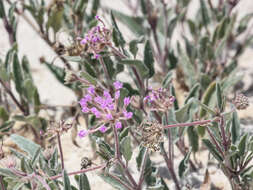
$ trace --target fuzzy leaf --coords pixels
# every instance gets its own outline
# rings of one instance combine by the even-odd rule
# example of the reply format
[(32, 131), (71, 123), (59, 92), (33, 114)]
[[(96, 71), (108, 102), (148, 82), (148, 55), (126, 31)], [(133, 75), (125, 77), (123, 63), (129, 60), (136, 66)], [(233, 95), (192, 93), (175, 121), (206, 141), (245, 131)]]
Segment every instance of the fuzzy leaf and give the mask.
[(116, 46), (121, 45), (119, 46), (123, 47), (125, 43), (126, 43), (122, 34), (120, 30), (119, 29), (114, 16), (113, 11), (111, 11), (111, 18), (113, 26), (115, 30), (113, 31), (115, 31), (115, 35), (114, 35), (116, 39), (114, 39), (115, 44)]
[(232, 142), (234, 145), (239, 138), (240, 134), (240, 124), (238, 116), (236, 112), (233, 112), (232, 119), (231, 134), (232, 140)]
[(247, 149), (247, 140), (248, 134), (245, 134), (241, 139), (238, 146), (239, 151), (239, 155), (242, 156), (244, 155)]
[(11, 137), (12, 140), (17, 144), (19, 148), (28, 153), (31, 158), (33, 158), (36, 154), (37, 150), (41, 147), (40, 146), (29, 140), (21, 136), (14, 134), (12, 134)]
[(218, 83), (216, 83), (216, 89), (217, 103), (220, 111), (224, 110), (223, 109), (223, 98), (220, 84)]
[(192, 150), (195, 154), (198, 150), (199, 148), (199, 138), (198, 134), (195, 130), (194, 126), (191, 126), (187, 128), (187, 132), (189, 140), (189, 142), (192, 148)]
[(126, 160), (126, 161), (130, 161), (130, 160), (132, 156), (133, 151), (132, 153), (131, 140), (131, 138), (129, 137), (124, 137), (121, 142), (120, 145), (121, 143), (121, 151), (123, 155)]
[(151, 78), (154, 74), (155, 73), (154, 66), (154, 60), (153, 56), (152, 51), (149, 40), (148, 40), (145, 45), (144, 54), (144, 63), (149, 70), (149, 74), (148, 78)]
[(7, 121), (9, 119), (9, 115), (3, 106), (0, 106), (0, 121), (1, 123)]
[(223, 160), (222, 156), (220, 155), (214, 146), (210, 141), (211, 140), (205, 139), (202, 140), (204, 144), (208, 149), (213, 156), (220, 162), (224, 161)]
[(194, 97), (197, 97), (198, 91), (199, 93), (200, 85), (199, 83), (196, 83), (191, 89), (186, 99), (185, 100), (184, 104), (187, 104), (190, 99)]
[(85, 173), (84, 173), (80, 175), (79, 178), (78, 187), (79, 185), (79, 190), (90, 190), (90, 185), (87, 177)]
[(139, 60), (134, 60), (124, 59), (126, 60), (121, 60), (120, 63), (127, 65), (136, 67), (138, 71), (141, 75), (142, 78), (144, 78), (148, 77), (149, 73), (149, 70), (143, 62)]
[(176, 111), (175, 110), (176, 120), (180, 123), (182, 123), (188, 121), (190, 117), (190, 107), (191, 107), (193, 102), (192, 99), (188, 102), (188, 103), (181, 108)]
[(98, 175), (105, 181), (105, 182), (109, 184), (115, 188), (119, 190), (125, 190), (125, 187), (116, 180), (110, 176), (103, 173)]
[(63, 178), (64, 190), (72, 190), (70, 182), (69, 177), (66, 171), (67, 170), (63, 170)]
[(179, 171), (178, 169), (179, 175), (179, 176), (181, 179), (186, 171), (187, 171), (189, 158), (190, 158), (191, 150), (188, 151), (188, 152), (180, 163), (179, 166)]
[(19, 94), (22, 95), (23, 90), (22, 88), (23, 76), (21, 67), (19, 61), (17, 53), (15, 51), (13, 61), (13, 75), (16, 89)]

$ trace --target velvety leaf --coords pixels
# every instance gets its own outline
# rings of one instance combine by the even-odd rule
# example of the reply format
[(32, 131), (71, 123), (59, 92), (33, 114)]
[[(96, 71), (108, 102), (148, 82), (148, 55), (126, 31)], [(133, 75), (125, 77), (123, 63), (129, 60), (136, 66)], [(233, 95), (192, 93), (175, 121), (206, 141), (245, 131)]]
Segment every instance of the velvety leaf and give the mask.
[(238, 34), (240, 34), (244, 32), (247, 28), (248, 26), (248, 24), (253, 17), (253, 13), (248, 13), (250, 14), (245, 15), (240, 21), (239, 25), (237, 29)]
[(86, 6), (87, 8), (88, 0), (76, 0), (74, 3), (73, 10), (74, 8), (74, 12), (78, 13), (79, 15), (83, 15), (85, 12)]
[(129, 16), (123, 13), (113, 10), (112, 12), (114, 16), (130, 29), (131, 31), (139, 36), (143, 35), (144, 33), (144, 31), (142, 25), (142, 19), (138, 17), (135, 17)]
[(81, 72), (81, 76), (87, 81), (91, 83), (91, 84), (95, 86), (97, 83), (97, 79), (94, 78), (86, 72)]
[(121, 151), (124, 157), (127, 161), (131, 161), (130, 160), (132, 156), (133, 151), (132, 153), (131, 140), (131, 139), (128, 135), (127, 137), (124, 137), (121, 142), (120, 145)]
[(119, 137), (119, 141), (121, 142), (124, 138), (125, 136), (126, 138), (129, 132), (129, 127), (127, 127), (123, 129), (124, 130), (120, 132)]
[(19, 94), (22, 95), (23, 91), (22, 87), (23, 77), (22, 71), (19, 61), (17, 53), (15, 51), (13, 61), (13, 75), (16, 89)]
[[(140, 147), (140, 148), (138, 156), (136, 158), (137, 168), (139, 172), (140, 170), (143, 158), (145, 151), (146, 148), (141, 146)], [(146, 166), (145, 169), (147, 169), (151, 167), (151, 161), (149, 157), (148, 157), (146, 162)]]
[(63, 7), (59, 8), (58, 7), (54, 7), (54, 9), (53, 9), (51, 14), (48, 19), (47, 26), (47, 31), (51, 26), (55, 33), (57, 33), (59, 31), (62, 25), (62, 24), (64, 9)]
[(188, 167), (188, 162), (190, 157), (191, 151), (190, 149), (188, 152), (180, 163), (179, 166), (179, 171), (178, 169), (179, 173), (179, 177), (182, 178), (185, 172), (187, 171)]
[(220, 111), (224, 110), (223, 109), (223, 97), (220, 84), (218, 83), (216, 83), (216, 89), (217, 103)]
[(28, 153), (31, 158), (33, 158), (36, 154), (37, 150), (41, 147), (40, 146), (29, 140), (21, 136), (14, 134), (13, 134), (10, 136), (13, 141), (17, 144), (19, 148)]
[(115, 37), (114, 41), (117, 47), (117, 44), (121, 46), (122, 47), (124, 46), (125, 42), (124, 38), (120, 30), (119, 29), (118, 25), (117, 24), (112, 10), (111, 13), (111, 17), (112, 23), (114, 27), (115, 31), (114, 29), (115, 33)]
[(13, 173), (11, 170), (3, 168), (0, 168), (0, 175), (12, 178), (14, 178), (14, 179), (18, 177), (14, 174)]
[(202, 19), (202, 23), (207, 26), (208, 25), (210, 21), (209, 12), (206, 6), (206, 2), (205, 4), (206, 1), (202, 0), (200, 0), (201, 13)]
[(195, 130), (194, 126), (191, 126), (187, 128), (187, 132), (189, 140), (189, 142), (192, 148), (192, 150), (195, 154), (198, 150), (199, 148), (199, 138), (198, 134)]
[(173, 103), (175, 111), (176, 110), (180, 109), (179, 108), (179, 107), (176, 95), (174, 86), (172, 84), (170, 87), (170, 92), (172, 96), (174, 96), (175, 99)]
[(224, 161), (223, 160), (222, 156), (219, 154), (216, 148), (210, 141), (211, 140), (205, 139), (202, 140), (204, 144), (208, 149), (213, 156), (220, 162)]
[(7, 121), (9, 119), (9, 115), (3, 106), (0, 106), (0, 119), (1, 123)]
[(189, 93), (184, 102), (184, 104), (187, 104), (190, 99), (194, 97), (197, 97), (200, 87), (200, 84), (198, 83), (196, 83), (191, 89)]
[(245, 154), (245, 153), (247, 149), (247, 140), (248, 134), (245, 134), (240, 140), (239, 145), (238, 143), (239, 155), (242, 156)]
[(116, 180), (110, 176), (104, 173), (98, 175), (105, 181), (105, 182), (109, 184), (113, 187), (119, 190), (125, 190), (125, 187), (120, 183)]
[[(216, 85), (216, 82), (215, 81), (211, 83), (204, 93), (202, 97), (201, 103), (207, 106), (207, 108), (209, 104), (212, 96), (214, 94)], [(202, 109), (201, 107), (199, 115), (201, 119), (202, 118), (206, 115), (206, 110), (208, 109), (204, 109), (202, 105)]]
[(4, 5), (3, 1), (0, 1), (0, 18), (2, 18), (6, 16), (5, 11)]
[(163, 80), (162, 84), (163, 88), (167, 88), (171, 82), (172, 81), (173, 73), (172, 71), (169, 71)]
[(87, 177), (85, 173), (84, 173), (79, 176), (79, 180), (78, 187), (79, 185), (79, 190), (90, 190), (90, 185)]
[(148, 78), (150, 78), (155, 74), (154, 65), (154, 60), (152, 51), (149, 40), (148, 40), (145, 45), (144, 52), (144, 63), (149, 70), (149, 74)]
[(169, 39), (170, 38), (171, 38), (172, 35), (174, 30), (176, 27), (178, 19), (178, 17), (176, 17), (172, 19), (171, 20), (168, 25), (167, 35)]
[(127, 65), (136, 67), (138, 71), (141, 75), (142, 78), (146, 78), (149, 74), (149, 70), (143, 62), (139, 60), (134, 60), (124, 59), (126, 60), (121, 60), (120, 63)]
[(181, 108), (176, 111), (175, 110), (176, 120), (180, 123), (182, 123), (188, 121), (190, 117), (190, 112), (189, 110), (192, 105), (193, 101), (193, 99), (189, 100), (189, 102)]
[(236, 112), (233, 112), (232, 119), (231, 134), (232, 140), (232, 142), (234, 145), (239, 138), (240, 134), (240, 124), (238, 116)]
[(64, 190), (72, 190), (70, 182), (69, 177), (66, 171), (67, 170), (63, 170), (63, 178)]

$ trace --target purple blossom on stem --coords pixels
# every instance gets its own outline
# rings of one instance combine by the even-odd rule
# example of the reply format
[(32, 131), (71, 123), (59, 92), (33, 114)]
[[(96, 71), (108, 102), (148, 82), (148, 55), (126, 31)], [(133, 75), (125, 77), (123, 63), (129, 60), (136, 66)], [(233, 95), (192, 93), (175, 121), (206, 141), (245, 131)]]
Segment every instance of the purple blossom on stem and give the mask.
[(133, 115), (133, 113), (131, 112), (124, 111), (123, 113), (125, 118), (127, 119), (131, 119)]
[(118, 99), (120, 96), (120, 91), (118, 89), (115, 93), (115, 99)]
[(113, 83), (116, 90), (117, 89), (118, 90), (122, 88), (123, 86), (123, 84), (121, 82), (117, 81)]
[(108, 120), (112, 120), (113, 118), (111, 114), (110, 113), (106, 115), (106, 117)]
[(84, 106), (82, 108), (82, 112), (84, 113), (88, 113), (90, 111), (88, 107)]
[(96, 109), (98, 108), (93, 107), (92, 106), (91, 111), (96, 117), (96, 118), (100, 118), (101, 117), (101, 113)]
[(99, 132), (105, 133), (107, 131), (107, 127), (105, 125), (101, 125), (103, 126), (100, 126), (99, 130), (101, 131)]
[(85, 130), (80, 130), (78, 134), (79, 137), (82, 138), (89, 134), (89, 131)]
[(100, 54), (95, 54), (95, 59), (98, 59), (102, 56)]
[(131, 100), (130, 97), (125, 97), (124, 100), (124, 105), (127, 106), (129, 105)]
[(115, 126), (117, 129), (121, 129), (122, 127), (122, 123), (118, 121), (119, 122), (116, 122)]
[(100, 18), (97, 14), (95, 17), (96, 20), (99, 20)]
[(90, 86), (87, 90), (88, 90), (88, 93), (93, 94), (95, 94), (95, 90), (94, 86)]

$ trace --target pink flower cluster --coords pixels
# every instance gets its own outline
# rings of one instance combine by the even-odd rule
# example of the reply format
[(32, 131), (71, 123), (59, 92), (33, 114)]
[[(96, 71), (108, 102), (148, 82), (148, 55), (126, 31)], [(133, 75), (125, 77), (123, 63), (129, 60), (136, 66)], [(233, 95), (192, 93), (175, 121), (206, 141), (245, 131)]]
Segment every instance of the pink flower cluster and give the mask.
[(144, 105), (150, 109), (152, 112), (153, 110), (165, 112), (173, 106), (173, 102), (175, 101), (175, 97), (170, 95), (170, 92), (166, 89), (162, 88), (156, 89), (158, 90), (153, 90), (151, 87), (149, 93), (144, 99)]
[(118, 102), (120, 95), (120, 90), (123, 86), (121, 82), (117, 81), (115, 83), (114, 81), (114, 86), (115, 90), (114, 97), (112, 97), (109, 91), (105, 90), (104, 89), (103, 94), (102, 96), (96, 92), (95, 87), (91, 86), (87, 89), (87, 93), (79, 102), (81, 106), (83, 114), (84, 113), (93, 114), (100, 121), (98, 126), (101, 126), (94, 129), (88, 131), (84, 130), (79, 131), (79, 136), (82, 137), (95, 132), (99, 130), (103, 133), (107, 131), (107, 129), (106, 125), (108, 125), (112, 124), (118, 129), (122, 128), (122, 125), (121, 120), (127, 120), (132, 118), (133, 114), (132, 112), (128, 112), (126, 108), (131, 102), (131, 98), (129, 97), (125, 97), (124, 99), (124, 103), (123, 108), (119, 108), (118, 106)]
[(111, 31), (105, 27), (104, 23), (103, 22), (100, 18), (99, 16), (94, 17), (100, 22), (104, 25), (102, 26), (104, 27), (96, 26), (90, 29), (83, 39), (81, 38), (80, 44), (83, 45), (87, 45), (88, 49), (87, 52), (91, 53), (95, 56), (93, 57), (97, 59), (102, 55), (98, 54), (104, 50), (106, 46), (111, 44)]

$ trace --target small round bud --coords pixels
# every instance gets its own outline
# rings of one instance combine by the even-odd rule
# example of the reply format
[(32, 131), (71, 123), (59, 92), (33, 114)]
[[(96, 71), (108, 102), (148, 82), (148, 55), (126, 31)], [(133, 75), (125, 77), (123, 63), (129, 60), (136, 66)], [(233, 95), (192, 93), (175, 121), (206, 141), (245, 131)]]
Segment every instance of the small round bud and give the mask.
[(242, 110), (246, 109), (249, 105), (249, 101), (247, 97), (245, 95), (241, 94), (237, 94), (233, 102), (235, 106), (238, 110)]

